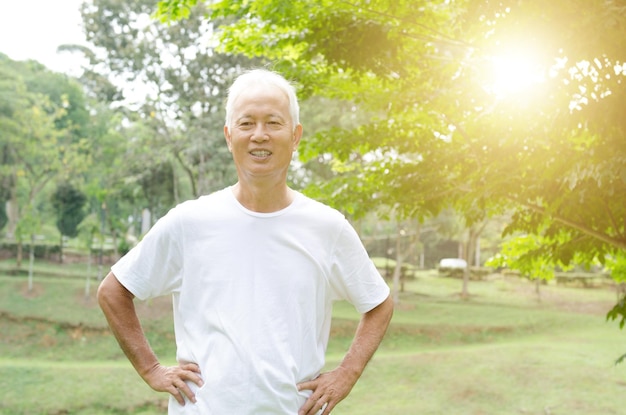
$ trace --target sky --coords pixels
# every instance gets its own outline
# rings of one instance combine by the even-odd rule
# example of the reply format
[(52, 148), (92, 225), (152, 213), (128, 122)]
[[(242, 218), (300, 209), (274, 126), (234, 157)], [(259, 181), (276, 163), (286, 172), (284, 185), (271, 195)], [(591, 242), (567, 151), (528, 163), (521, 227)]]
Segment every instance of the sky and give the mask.
[(59, 53), (55, 51), (60, 44), (86, 44), (81, 26), (81, 18), (79, 10), (82, 0), (0, 0), (0, 52), (7, 55), (14, 60), (22, 60), (33, 59), (40, 62), (53, 71), (75, 74), (79, 73), (78, 69), (81, 59), (67, 52)]

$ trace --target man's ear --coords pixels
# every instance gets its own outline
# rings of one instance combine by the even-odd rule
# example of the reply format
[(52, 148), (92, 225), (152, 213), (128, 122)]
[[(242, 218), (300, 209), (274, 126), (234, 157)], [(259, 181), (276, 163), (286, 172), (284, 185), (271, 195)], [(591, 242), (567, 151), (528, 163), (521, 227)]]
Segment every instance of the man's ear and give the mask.
[(232, 151), (232, 146), (230, 133), (228, 128), (229, 127), (225, 125), (224, 128), (224, 134), (225, 138), (229, 151), (233, 152)]
[(293, 150), (294, 152), (297, 148), (302, 137), (303, 133), (303, 128), (301, 124), (298, 124), (295, 129), (294, 131), (293, 140)]

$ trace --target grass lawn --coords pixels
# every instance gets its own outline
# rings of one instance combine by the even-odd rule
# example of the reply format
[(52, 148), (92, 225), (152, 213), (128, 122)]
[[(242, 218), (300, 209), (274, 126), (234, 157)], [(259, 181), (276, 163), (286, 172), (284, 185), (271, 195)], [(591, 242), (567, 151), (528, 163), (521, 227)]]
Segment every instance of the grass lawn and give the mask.
[[(615, 302), (616, 294), (610, 287), (589, 289), (560, 287), (550, 284), (541, 287), (540, 302), (534, 291), (534, 284), (525, 280), (495, 276), (486, 281), (472, 281), (469, 286), (471, 297), (466, 300), (460, 299), (461, 280), (437, 277), (434, 272), (421, 272), (416, 279), (407, 283), (385, 341), (349, 397), (334, 410), (332, 415), (407, 414), (497, 415), (504, 414), (624, 414), (621, 397), (626, 391), (626, 365), (614, 365), (614, 361), (626, 351), (626, 332), (620, 331), (616, 322), (605, 322), (605, 315)], [(64, 268), (49, 264), (37, 264), (45, 273), (35, 275), (33, 292), (27, 292), (27, 278), (22, 275), (4, 275), (0, 263), (0, 414), (76, 414), (85, 415), (142, 414), (165, 414), (167, 396), (151, 391), (134, 372), (109, 333), (91, 292), (89, 298), (84, 295), (85, 282), (73, 265), (64, 276)], [(157, 299), (137, 305), (152, 345), (164, 360), (173, 362), (174, 354), (170, 299)], [(339, 362), (350, 342), (358, 317), (348, 304), (338, 302), (334, 311), (334, 321), (327, 358), (329, 369)]]

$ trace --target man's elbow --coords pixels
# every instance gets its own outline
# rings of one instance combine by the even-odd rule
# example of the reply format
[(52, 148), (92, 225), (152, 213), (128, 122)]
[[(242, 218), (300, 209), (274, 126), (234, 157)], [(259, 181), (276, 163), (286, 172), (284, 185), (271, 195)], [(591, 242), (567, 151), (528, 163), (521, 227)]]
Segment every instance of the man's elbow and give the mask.
[(386, 327), (389, 323), (393, 315), (394, 309), (394, 303), (390, 295), (384, 301), (370, 311), (366, 313), (366, 316), (370, 315), (369, 316), (377, 320)]
[(100, 308), (104, 308), (111, 294), (111, 290), (110, 283), (111, 273), (109, 273), (102, 281), (98, 287), (96, 295), (97, 300)]
[(123, 297), (126, 297), (132, 301), (133, 297), (127, 289), (120, 283), (111, 271), (102, 281), (97, 290), (97, 295), (96, 295), (99, 306), (104, 310), (112, 302)]
[(387, 319), (387, 324), (390, 322), (394, 312), (394, 302), (390, 294), (379, 306), (383, 306), (383, 313), (386, 315)]

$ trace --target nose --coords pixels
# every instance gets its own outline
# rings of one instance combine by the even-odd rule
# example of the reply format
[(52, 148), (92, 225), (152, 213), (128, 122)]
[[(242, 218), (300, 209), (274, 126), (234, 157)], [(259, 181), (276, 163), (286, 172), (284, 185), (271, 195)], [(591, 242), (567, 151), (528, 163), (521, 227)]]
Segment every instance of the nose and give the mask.
[(251, 140), (257, 142), (261, 142), (269, 140), (269, 136), (265, 127), (264, 123), (258, 123), (252, 133)]

